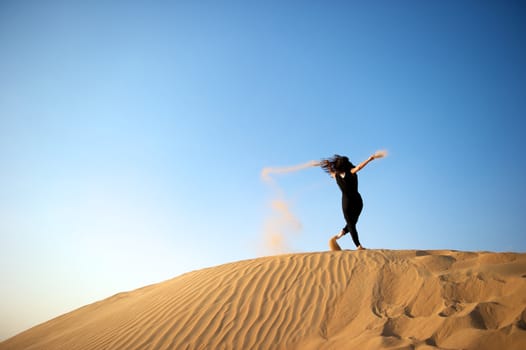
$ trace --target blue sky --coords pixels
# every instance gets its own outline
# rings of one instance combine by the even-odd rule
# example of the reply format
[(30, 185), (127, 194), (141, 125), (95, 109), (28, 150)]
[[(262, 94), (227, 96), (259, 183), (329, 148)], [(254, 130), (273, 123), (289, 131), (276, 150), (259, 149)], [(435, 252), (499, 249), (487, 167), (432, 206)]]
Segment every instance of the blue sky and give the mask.
[[(162, 281), (195, 269), (260, 256), (265, 223), (274, 215), (268, 203), (279, 194), (259, 178), (263, 167), (293, 165), (339, 153), (358, 163), (379, 148), (389, 149), (389, 157), (374, 162), (358, 174), (365, 205), (358, 227), (363, 246), (375, 249), (439, 249), (507, 251), (526, 252), (525, 183), (526, 45), (526, 9), (521, 1), (380, 1), (376, 2), (322, 1), (183, 1), (149, 2), (1, 1), (0, 6), (0, 273), (0, 340), (40, 322), (115, 293)], [(327, 240), (343, 226), (339, 189), (321, 169), (311, 168), (298, 172), (273, 176), (282, 197), (303, 228), (298, 232), (285, 232), (292, 252), (327, 251)], [(343, 238), (342, 247), (353, 248), (349, 237)]]

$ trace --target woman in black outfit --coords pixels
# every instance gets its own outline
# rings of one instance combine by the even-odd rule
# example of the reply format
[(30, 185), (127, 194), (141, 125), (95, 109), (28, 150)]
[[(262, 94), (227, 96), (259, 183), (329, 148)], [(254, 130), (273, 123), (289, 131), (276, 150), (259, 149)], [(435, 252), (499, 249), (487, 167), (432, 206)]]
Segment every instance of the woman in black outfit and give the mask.
[(335, 155), (331, 158), (325, 159), (320, 162), (320, 166), (334, 178), (342, 192), (342, 207), (346, 225), (333, 239), (335, 240), (342, 237), (350, 231), (352, 239), (358, 250), (364, 250), (359, 240), (356, 226), (358, 219), (363, 207), (362, 197), (358, 191), (358, 182), (357, 173), (371, 161), (383, 155), (376, 153), (357, 166), (353, 165), (346, 156)]

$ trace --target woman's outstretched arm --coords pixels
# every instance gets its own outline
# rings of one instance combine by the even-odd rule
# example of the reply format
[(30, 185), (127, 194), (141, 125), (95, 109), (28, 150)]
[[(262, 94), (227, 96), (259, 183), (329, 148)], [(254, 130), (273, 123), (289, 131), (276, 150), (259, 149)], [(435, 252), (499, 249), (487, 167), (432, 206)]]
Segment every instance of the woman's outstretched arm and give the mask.
[(351, 173), (354, 174), (361, 170), (362, 169), (370, 162), (375, 159), (373, 154), (370, 157), (352, 169), (351, 168)]
[(377, 154), (376, 153), (372, 155), (367, 159), (352, 169), (351, 168), (351, 173), (354, 174), (356, 173), (365, 167), (368, 163), (377, 158)]

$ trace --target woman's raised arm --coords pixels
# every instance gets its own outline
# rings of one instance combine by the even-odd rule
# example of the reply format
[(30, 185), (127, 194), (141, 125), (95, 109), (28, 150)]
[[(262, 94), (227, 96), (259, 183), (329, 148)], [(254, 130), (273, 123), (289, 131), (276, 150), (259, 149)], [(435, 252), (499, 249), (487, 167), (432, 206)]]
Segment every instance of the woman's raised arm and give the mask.
[(351, 173), (354, 174), (361, 170), (362, 169), (370, 162), (375, 159), (375, 155), (373, 154), (367, 159), (352, 169), (351, 168)]
[(368, 159), (361, 163), (357, 166), (352, 169), (351, 168), (351, 173), (354, 174), (361, 170), (364, 167), (370, 162), (375, 159), (384, 157), (387, 155), (387, 151), (383, 150), (381, 150), (376, 152), (368, 158)]

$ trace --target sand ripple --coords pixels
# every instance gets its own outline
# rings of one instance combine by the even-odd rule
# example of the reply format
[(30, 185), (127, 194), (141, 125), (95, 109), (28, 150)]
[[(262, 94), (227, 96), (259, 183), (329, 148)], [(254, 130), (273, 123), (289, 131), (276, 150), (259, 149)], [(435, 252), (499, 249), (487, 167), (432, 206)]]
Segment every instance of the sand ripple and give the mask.
[(480, 252), (367, 250), (312, 253), (283, 255), (236, 262), (185, 274), (168, 281), (120, 294), (84, 307), (35, 327), (1, 343), (1, 349), (288, 349), (526, 349), (526, 254)]

